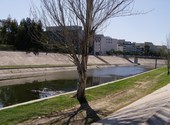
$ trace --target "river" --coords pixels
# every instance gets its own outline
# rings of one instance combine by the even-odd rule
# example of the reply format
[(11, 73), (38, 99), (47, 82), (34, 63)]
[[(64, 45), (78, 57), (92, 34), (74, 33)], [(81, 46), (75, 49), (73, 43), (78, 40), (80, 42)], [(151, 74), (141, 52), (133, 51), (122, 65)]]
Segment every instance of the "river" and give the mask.
[[(64, 72), (60, 72), (51, 74), (47, 74), (42, 76), (36, 77), (27, 78), (17, 79), (6, 80), (0, 81), (0, 108), (28, 101), (47, 97), (58, 94), (71, 91), (76, 90), (77, 86), (77, 82), (78, 74), (74, 71), (66, 71), (68, 72), (62, 71)], [(88, 74), (87, 87), (98, 85), (103, 83), (120, 79), (126, 77), (141, 73), (149, 70), (150, 69), (139, 66), (123, 66), (119, 67), (114, 67), (100, 68), (92, 69), (88, 70)]]

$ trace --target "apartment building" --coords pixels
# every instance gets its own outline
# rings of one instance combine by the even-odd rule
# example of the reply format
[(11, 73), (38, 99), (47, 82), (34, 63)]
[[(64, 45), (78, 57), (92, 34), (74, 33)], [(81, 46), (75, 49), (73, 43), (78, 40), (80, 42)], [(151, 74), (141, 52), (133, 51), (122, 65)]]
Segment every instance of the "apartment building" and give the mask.
[(118, 42), (118, 49), (119, 47), (118, 51), (120, 51), (128, 53), (135, 53), (136, 51), (135, 41), (134, 43), (133, 41), (133, 43), (129, 41), (125, 41), (124, 39), (119, 39)]
[(94, 36), (94, 47), (93, 51), (94, 55), (106, 55), (107, 51), (111, 50), (112, 49), (117, 50), (117, 41), (118, 43), (117, 39), (114, 39), (110, 37), (105, 36), (102, 34), (98, 34)]
[[(158, 47), (157, 47), (151, 42), (137, 43), (129, 41), (127, 41), (124, 39), (116, 39), (106, 36), (105, 36), (102, 34), (95, 34), (93, 39), (93, 43), (91, 44), (90, 53), (90, 54), (99, 55), (106, 55), (107, 53), (107, 51), (109, 51), (113, 49), (116, 51), (120, 51), (126, 53), (132, 54), (147, 55), (147, 53), (149, 54), (152, 52), (156, 52), (158, 51)], [(68, 26), (64, 27), (66, 28), (70, 36), (71, 36), (70, 39), (71, 40), (74, 42), (75, 48), (78, 48), (78, 41), (82, 39), (83, 37), (84, 32), (81, 26)], [(59, 42), (60, 40), (63, 41), (64, 39), (64, 35), (62, 35), (62, 27), (52, 26), (50, 27), (46, 27), (46, 32), (52, 32), (57, 33), (57, 37), (51, 36), (50, 39), (54, 37), (56, 39), (52, 40), (49, 40), (49, 44), (55, 44), (56, 40), (57, 41)]]
[(145, 50), (144, 45), (145, 47), (144, 43), (135, 43), (136, 49), (136, 53), (140, 55), (143, 55), (144, 53), (144, 48)]
[[(78, 39), (82, 39), (83, 33), (85, 31), (83, 31), (81, 26), (68, 26), (64, 27), (65, 28), (67, 29), (67, 34), (70, 39), (71, 40), (78, 41)], [(60, 37), (64, 37), (63, 34), (62, 30), (63, 31), (63, 27), (60, 26), (48, 26), (50, 27), (46, 27), (46, 32), (50, 33), (49, 32), (51, 33), (49, 34), (55, 34), (55, 36), (59, 39), (64, 39)]]

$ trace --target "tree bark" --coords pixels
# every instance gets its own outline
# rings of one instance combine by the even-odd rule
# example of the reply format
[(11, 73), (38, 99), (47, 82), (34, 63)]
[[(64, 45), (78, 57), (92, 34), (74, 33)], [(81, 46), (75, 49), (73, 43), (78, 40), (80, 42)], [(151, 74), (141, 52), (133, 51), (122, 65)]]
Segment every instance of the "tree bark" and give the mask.
[(78, 68), (79, 80), (77, 91), (77, 98), (80, 104), (81, 105), (85, 103), (87, 103), (86, 96), (85, 97), (85, 92), (87, 77), (87, 55), (86, 57), (83, 53), (82, 57), (82, 61), (80, 65), (81, 66), (76, 67)]
[(168, 58), (167, 67), (167, 71), (168, 69), (167, 75), (169, 75), (170, 73), (170, 60)]
[(91, 31), (92, 27), (92, 23), (93, 19), (92, 20), (93, 6), (93, 0), (86, 0), (87, 5), (86, 16), (86, 23), (84, 27), (85, 34), (84, 35), (84, 41), (82, 41), (82, 51), (81, 64), (78, 68), (79, 78), (79, 83), (77, 91), (77, 98), (81, 106), (85, 103), (88, 103), (85, 95), (85, 91), (87, 79), (87, 66), (89, 50), (90, 43), (93, 41), (91, 41), (92, 35)]

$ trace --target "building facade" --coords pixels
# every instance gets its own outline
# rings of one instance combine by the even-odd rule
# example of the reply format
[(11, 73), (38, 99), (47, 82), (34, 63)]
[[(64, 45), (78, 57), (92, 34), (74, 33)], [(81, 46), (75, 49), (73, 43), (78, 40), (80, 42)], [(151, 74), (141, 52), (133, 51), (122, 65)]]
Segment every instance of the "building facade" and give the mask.
[[(90, 54), (99, 55), (107, 55), (107, 51), (108, 52), (111, 50), (122, 52), (125, 54), (136, 55), (151, 55), (155, 52), (159, 52), (158, 51), (160, 47), (156, 47), (152, 42), (136, 43), (135, 42), (127, 41), (123, 39), (116, 39), (106, 36), (105, 36), (102, 34), (95, 34), (93, 39), (93, 43), (90, 46)], [(66, 26), (65, 28), (67, 29), (68, 33), (70, 36), (69, 40), (72, 41), (73, 41), (75, 48), (80, 48), (79, 45), (79, 41), (82, 41), (84, 33), (84, 32), (81, 26)], [(53, 27), (46, 27), (46, 32), (52, 32), (57, 33), (58, 36), (54, 38), (56, 38), (56, 39), (52, 41), (49, 40), (49, 44), (55, 44), (56, 41), (63, 41), (64, 39), (64, 35), (62, 35), (63, 27), (51, 26)]]
[[(66, 31), (67, 37), (67, 38), (71, 38), (69, 40), (79, 41), (77, 40), (82, 39), (83, 35), (83, 32), (85, 31), (83, 31), (81, 26), (67, 26), (65, 27), (64, 28), (66, 28), (67, 32)], [(46, 32), (50, 33), (49, 32), (51, 33), (49, 34), (54, 34), (57, 38), (58, 40), (62, 39), (63, 40), (65, 34), (63, 34), (63, 28), (64, 27), (58, 26), (49, 26), (51, 27), (46, 27)], [(54, 40), (53, 42), (55, 42)]]
[(118, 43), (117, 39), (114, 39), (110, 37), (105, 36), (102, 34), (97, 34), (99, 35), (95, 35), (94, 38), (94, 47), (93, 51), (94, 55), (106, 55), (108, 50), (109, 51), (112, 49), (117, 50), (117, 41)]
[(124, 39), (119, 39), (118, 42), (118, 50), (116, 51), (121, 51), (127, 53), (132, 54), (136, 52), (136, 48), (135, 43), (134, 41), (133, 43), (129, 41), (125, 41)]
[[(67, 50), (65, 49), (64, 51), (64, 48), (71, 48), (69, 51), (72, 49), (73, 50), (77, 53), (79, 53), (80, 49), (80, 42), (81, 42), (83, 37), (84, 31), (83, 31), (81, 26), (68, 26), (64, 27), (58, 26), (49, 26), (51, 27), (46, 27), (46, 33), (48, 37), (48, 45), (53, 49), (54, 47), (57, 48), (57, 52), (58, 51), (62, 50), (62, 52), (67, 52), (68, 49)], [(66, 29), (63, 29), (64, 28)], [(66, 47), (63, 47), (64, 46)]]

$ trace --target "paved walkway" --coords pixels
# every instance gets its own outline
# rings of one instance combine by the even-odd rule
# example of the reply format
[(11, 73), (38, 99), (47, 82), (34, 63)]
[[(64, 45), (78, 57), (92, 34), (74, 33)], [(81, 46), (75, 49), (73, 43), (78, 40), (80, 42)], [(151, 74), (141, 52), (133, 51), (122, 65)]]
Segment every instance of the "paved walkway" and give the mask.
[(139, 100), (121, 109), (110, 116), (98, 122), (93, 124), (94, 125), (170, 125), (170, 84), (169, 84), (164, 87), (156, 91), (151, 94), (146, 96)]

